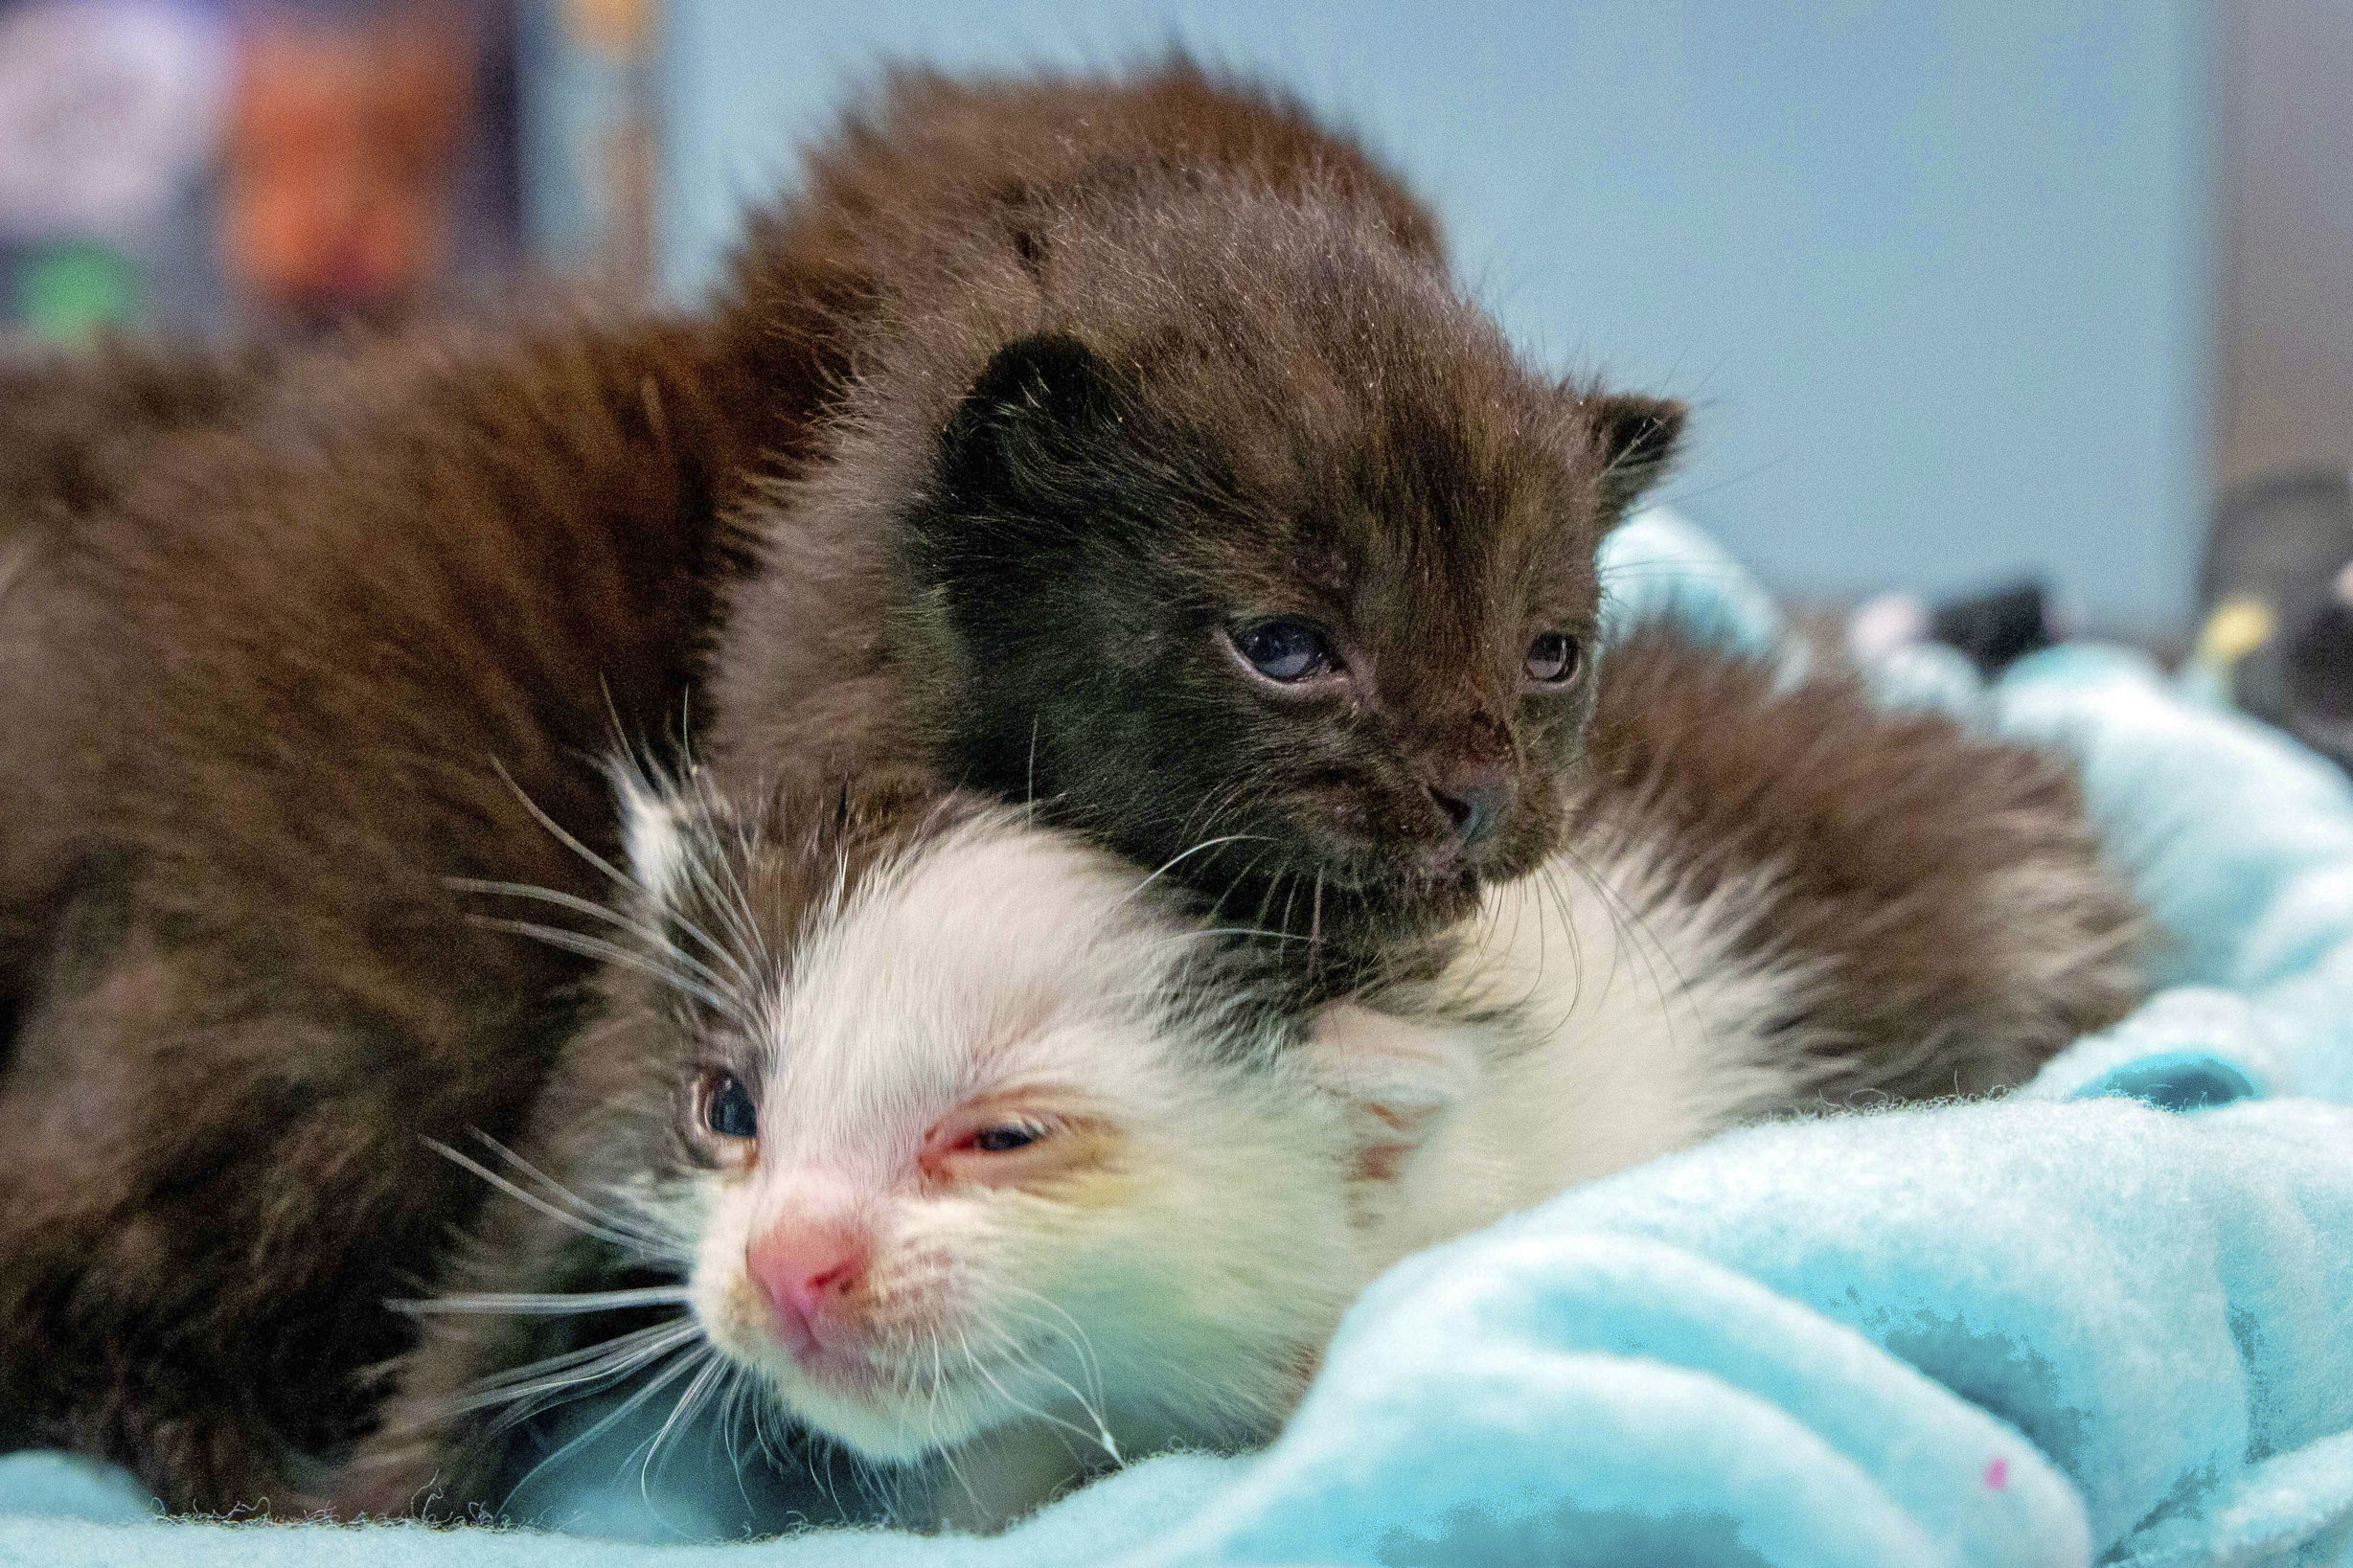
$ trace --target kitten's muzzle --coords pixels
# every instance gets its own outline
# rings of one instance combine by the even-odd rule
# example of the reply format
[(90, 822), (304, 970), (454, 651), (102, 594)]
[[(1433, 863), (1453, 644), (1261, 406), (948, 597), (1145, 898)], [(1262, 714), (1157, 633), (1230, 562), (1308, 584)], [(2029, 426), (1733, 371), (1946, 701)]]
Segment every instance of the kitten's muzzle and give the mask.
[(1508, 772), (1500, 766), (1468, 769), (1444, 781), (1426, 785), (1428, 793), (1449, 822), (1459, 845), (1466, 849), (1478, 845), (1504, 820), (1514, 803), (1516, 790)]

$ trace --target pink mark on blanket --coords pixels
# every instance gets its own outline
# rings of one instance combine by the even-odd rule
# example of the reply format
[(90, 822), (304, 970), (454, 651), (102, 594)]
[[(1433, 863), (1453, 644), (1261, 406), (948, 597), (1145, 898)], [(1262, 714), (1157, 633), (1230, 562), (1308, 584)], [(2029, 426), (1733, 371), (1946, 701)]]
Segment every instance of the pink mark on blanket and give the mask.
[(2005, 1457), (1998, 1455), (1989, 1462), (1983, 1473), (1983, 1484), (1988, 1490), (2000, 1490), (2006, 1488), (2008, 1480), (2008, 1465)]

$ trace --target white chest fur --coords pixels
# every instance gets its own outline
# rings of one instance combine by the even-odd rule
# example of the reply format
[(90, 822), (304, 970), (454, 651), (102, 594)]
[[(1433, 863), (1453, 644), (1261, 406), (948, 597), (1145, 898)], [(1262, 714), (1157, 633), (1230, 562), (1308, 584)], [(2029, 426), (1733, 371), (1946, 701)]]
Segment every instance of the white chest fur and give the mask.
[(1400, 1165), (1392, 1193), (1368, 1215), (1363, 1245), (1367, 1278), (1411, 1251), (1463, 1234), (1578, 1184), (1692, 1145), (1801, 1094), (1808, 1075), (1804, 1043), (1786, 1029), (1816, 977), (1801, 961), (1758, 961), (1741, 936), (1766, 903), (1760, 878), (1725, 881), (1698, 899), (1674, 887), (1637, 842), (1607, 855), (1556, 858), (1533, 877), (1487, 893), (1473, 940), (1404, 1014), (1350, 1003), (1330, 1010), (1318, 1027), (1318, 1053), (1327, 1073), (1386, 1073), (1422, 1083), (1429, 1125)]

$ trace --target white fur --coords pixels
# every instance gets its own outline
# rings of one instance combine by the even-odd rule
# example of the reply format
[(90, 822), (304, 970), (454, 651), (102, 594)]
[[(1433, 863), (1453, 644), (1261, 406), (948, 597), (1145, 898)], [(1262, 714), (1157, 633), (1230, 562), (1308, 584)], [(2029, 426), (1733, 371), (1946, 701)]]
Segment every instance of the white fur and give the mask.
[[(1281, 1414), (1353, 1287), (1336, 1115), (1306, 1081), (1209, 1064), (1202, 1045), (1153, 1006), (1196, 935), (1132, 896), (1141, 874), (1072, 840), (994, 820), (959, 831), (865, 880), (796, 953), (791, 984), (768, 1001), (770, 1066), (761, 1089), (761, 1160), (747, 1174), (710, 1182), (691, 1300), (715, 1342), (757, 1370), (792, 1413), (876, 1459), (909, 1460), (1033, 1415), (1108, 1454), (1257, 1433)], [(854, 1396), (809, 1376), (773, 1344), (742, 1261), (747, 1243), (766, 1227), (840, 1221), (874, 1237), (874, 1312), (902, 1375), (890, 1389)], [(925, 1130), (971, 1100), (1016, 1092), (1041, 1093), (1116, 1129), (1115, 1155), (1085, 1203), (1015, 1188), (925, 1189), (913, 1173)]]
[[(863, 877), (805, 933), (786, 984), (757, 1005), (764, 1057), (759, 1157), (746, 1170), (696, 1179), (691, 1306), (719, 1348), (760, 1375), (792, 1415), (876, 1459), (904, 1461), (962, 1446), (970, 1499), (994, 1517), (1037, 1501), (1094, 1461), (1177, 1443), (1227, 1443), (1264, 1436), (1288, 1409), (1347, 1301), (1388, 1262), (1585, 1180), (1690, 1144), (1791, 1094), (1796, 1069), (1775, 1063), (1754, 1021), (1783, 1012), (1806, 977), (1736, 956), (1743, 887), (1691, 901), (1658, 876), (1638, 845), (1597, 862), (1590, 880), (1563, 861), (1531, 881), (1494, 892), (1443, 982), (1407, 995), (1329, 1009), (1306, 1049), (1217, 1050), (1212, 1032), (1253, 1027), (1168, 1005), (1195, 929), (1138, 890), (1141, 873), (1083, 843), (999, 813), (957, 829)], [(834, 1223), (872, 1237), (870, 1316), (894, 1373), (887, 1386), (851, 1391), (810, 1375), (776, 1343), (744, 1254), (767, 1227)], [(925, 1185), (916, 1163), (927, 1129), (976, 1098), (1036, 1093), (1114, 1130), (1111, 1157), (1078, 1190)], [(674, 811), (631, 810), (631, 860), (650, 888), (675, 887), (689, 852)]]
[(1415, 1249), (1475, 1229), (1577, 1184), (1696, 1144), (1738, 1121), (1789, 1102), (1802, 1089), (1807, 1065), (1789, 1040), (1769, 1038), (1763, 1026), (1789, 1014), (1812, 981), (1803, 967), (1745, 958), (1738, 942), (1760, 888), (1735, 879), (1693, 901), (1658, 873), (1659, 861), (1638, 843), (1574, 860), (1558, 858), (1529, 879), (1487, 891), (1475, 931), (1429, 999), (1437, 1008), (1478, 1020), (1444, 1028), (1345, 1005), (1326, 1013), (1316, 1036), (1324, 1059), (1420, 1054), (1428, 1084), (1452, 1084), (1458, 1099), (1403, 1168), (1397, 1190), (1364, 1238), (1366, 1265), (1376, 1270)]

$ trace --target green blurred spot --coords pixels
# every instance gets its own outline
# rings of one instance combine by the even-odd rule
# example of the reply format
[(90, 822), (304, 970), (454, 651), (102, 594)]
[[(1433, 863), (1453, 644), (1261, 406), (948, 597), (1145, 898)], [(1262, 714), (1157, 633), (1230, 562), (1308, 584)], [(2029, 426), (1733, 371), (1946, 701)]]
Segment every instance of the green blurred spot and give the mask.
[(78, 342), (105, 327), (131, 324), (137, 316), (141, 295), (139, 271), (133, 262), (105, 246), (90, 242), (68, 242), (46, 247), (25, 258), (18, 270), (12, 314), (34, 336), (59, 342)]

